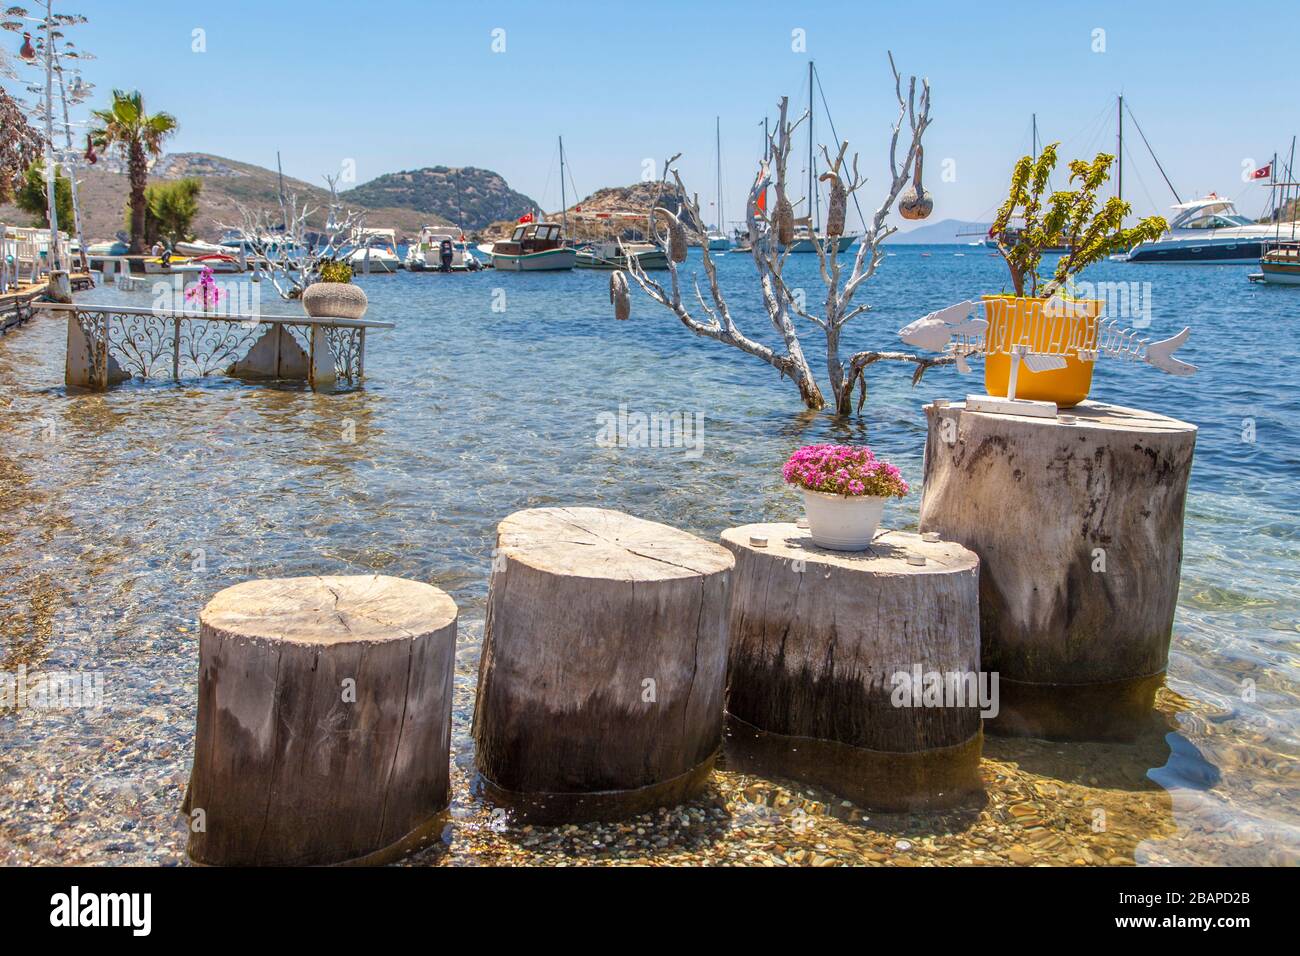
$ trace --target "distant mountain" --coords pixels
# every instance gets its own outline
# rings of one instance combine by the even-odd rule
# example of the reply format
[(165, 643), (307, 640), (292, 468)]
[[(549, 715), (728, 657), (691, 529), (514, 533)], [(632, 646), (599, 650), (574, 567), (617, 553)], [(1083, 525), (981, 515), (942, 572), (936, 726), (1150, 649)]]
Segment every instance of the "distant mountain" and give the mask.
[[(150, 182), (195, 177), (203, 183), (194, 233), (203, 240), (219, 239), (223, 225), (236, 226), (240, 223), (239, 204), (254, 210), (278, 211), (279, 177), (274, 170), (205, 153), (165, 154), (151, 167)], [(113, 151), (95, 165), (78, 169), (80, 197), (87, 242), (106, 240), (125, 228), (125, 208), (130, 190), (122, 163)], [(394, 228), (400, 235), (415, 236), (423, 224), (444, 221), (423, 211), (367, 205), (367, 225)], [(323, 228), (330, 200), (328, 189), (286, 176), (283, 181), (286, 193), (295, 193), (316, 210), (309, 222)], [(0, 221), (27, 224), (31, 217), (10, 207), (0, 207)], [(347, 208), (349, 193), (341, 195), (340, 202)]]
[(950, 219), (946, 219), (938, 222), (925, 224), (909, 231), (897, 233), (888, 240), (893, 243), (938, 244), (967, 244), (982, 240), (987, 234), (990, 223), (973, 222)]
[(436, 166), (385, 174), (340, 194), (344, 202), (372, 208), (397, 207), (415, 210), (440, 217), (445, 221), (460, 224), (465, 230), (478, 230), (497, 220), (514, 219), (538, 206), (531, 198), (510, 188), (505, 179), (493, 171), (469, 167)]

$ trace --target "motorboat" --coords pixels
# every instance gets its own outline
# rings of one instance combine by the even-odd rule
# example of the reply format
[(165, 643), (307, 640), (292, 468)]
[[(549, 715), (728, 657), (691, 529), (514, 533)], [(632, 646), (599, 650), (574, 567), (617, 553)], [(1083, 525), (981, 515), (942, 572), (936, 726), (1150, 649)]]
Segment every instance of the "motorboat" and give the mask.
[(171, 255), (165, 255), (160, 257), (150, 257), (143, 260), (144, 273), (152, 275), (159, 275), (189, 272), (197, 272), (201, 270), (202, 265), (192, 265), (190, 257)]
[(198, 240), (179, 241), (174, 244), (174, 250), (176, 254), (192, 257), (215, 254), (232, 255), (232, 247)]
[(244, 271), (245, 267), (238, 258), (225, 252), (218, 252), (191, 256), (189, 261), (190, 265), (195, 265), (201, 268), (207, 267), (214, 273), (239, 273)]
[(545, 271), (566, 270), (574, 268), (578, 254), (576, 249), (564, 244), (561, 224), (545, 222), (528, 222), (517, 225), (509, 240), (494, 243), (491, 250), (492, 265), (495, 269), (503, 271)]
[(1124, 261), (1150, 263), (1255, 264), (1264, 254), (1267, 241), (1276, 236), (1277, 224), (1256, 222), (1238, 213), (1232, 200), (1212, 194), (1204, 198), (1174, 205), (1175, 214), (1170, 220), (1168, 229), (1159, 239), (1141, 242), (1129, 251)]
[(359, 230), (356, 245), (343, 259), (352, 266), (354, 274), (391, 273), (399, 271), (402, 267), (402, 261), (396, 253), (397, 239), (395, 230), (388, 228), (367, 228)]
[(731, 248), (731, 239), (719, 230), (715, 229), (711, 229), (706, 232), (705, 240), (707, 247), (710, 251), (725, 251)]
[(426, 226), (421, 229), (418, 240), (409, 246), (404, 264), (409, 271), (476, 271), (482, 267), (480, 261), (470, 252), (465, 237), (457, 226)]
[(667, 254), (656, 245), (646, 242), (620, 242), (613, 239), (585, 244), (578, 247), (575, 267), (585, 269), (624, 270), (634, 261), (638, 267), (644, 270), (662, 270), (668, 268)]

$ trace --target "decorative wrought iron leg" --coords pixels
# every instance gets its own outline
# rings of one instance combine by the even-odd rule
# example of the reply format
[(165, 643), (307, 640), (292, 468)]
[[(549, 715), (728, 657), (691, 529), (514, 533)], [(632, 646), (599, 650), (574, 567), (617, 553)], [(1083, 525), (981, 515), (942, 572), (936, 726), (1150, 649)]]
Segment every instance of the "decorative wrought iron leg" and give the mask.
[(179, 382), (180, 357), (181, 317), (177, 316), (173, 320), (173, 380)]

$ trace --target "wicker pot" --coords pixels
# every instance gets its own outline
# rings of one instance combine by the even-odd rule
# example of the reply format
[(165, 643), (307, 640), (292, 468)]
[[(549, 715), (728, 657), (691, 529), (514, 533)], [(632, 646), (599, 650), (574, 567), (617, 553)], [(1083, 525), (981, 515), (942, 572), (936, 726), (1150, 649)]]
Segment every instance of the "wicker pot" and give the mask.
[(358, 286), (350, 283), (328, 282), (317, 282), (307, 287), (300, 298), (308, 316), (353, 319), (361, 319), (367, 310), (368, 302), (365, 292)]

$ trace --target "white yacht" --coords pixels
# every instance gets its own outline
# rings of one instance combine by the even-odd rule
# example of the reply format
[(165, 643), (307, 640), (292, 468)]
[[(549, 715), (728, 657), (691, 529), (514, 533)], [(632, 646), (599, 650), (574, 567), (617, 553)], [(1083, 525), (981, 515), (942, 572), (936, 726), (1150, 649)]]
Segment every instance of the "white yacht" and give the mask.
[(1172, 263), (1254, 264), (1261, 258), (1265, 242), (1276, 234), (1276, 224), (1260, 223), (1239, 214), (1232, 200), (1212, 194), (1204, 198), (1174, 205), (1175, 215), (1170, 219), (1168, 230), (1157, 240), (1138, 243), (1124, 258), (1127, 262)]

